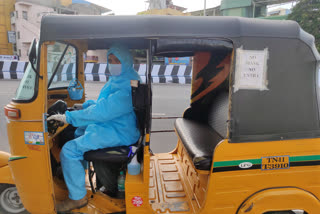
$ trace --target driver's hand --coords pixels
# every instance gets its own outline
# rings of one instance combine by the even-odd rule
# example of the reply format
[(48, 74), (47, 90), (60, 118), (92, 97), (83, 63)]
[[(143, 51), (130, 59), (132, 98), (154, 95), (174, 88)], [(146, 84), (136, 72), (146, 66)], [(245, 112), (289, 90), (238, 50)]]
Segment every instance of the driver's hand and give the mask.
[(54, 120), (59, 121), (65, 124), (67, 124), (66, 117), (64, 114), (55, 114), (57, 115), (53, 115), (48, 118), (47, 121)]

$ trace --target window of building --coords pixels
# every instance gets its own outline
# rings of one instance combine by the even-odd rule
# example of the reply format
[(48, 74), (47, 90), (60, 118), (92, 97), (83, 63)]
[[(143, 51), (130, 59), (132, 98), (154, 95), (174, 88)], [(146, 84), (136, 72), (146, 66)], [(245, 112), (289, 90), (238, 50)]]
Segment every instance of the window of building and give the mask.
[(19, 49), (19, 54), (18, 54), (21, 58), (21, 49)]
[(20, 39), (20, 31), (18, 31), (17, 34), (17, 38)]
[(18, 18), (18, 11), (16, 11), (16, 18)]
[(22, 11), (22, 15), (23, 19), (28, 20), (28, 15), (27, 11)]
[(13, 49), (15, 53), (17, 50), (17, 45), (15, 44), (13, 44)]

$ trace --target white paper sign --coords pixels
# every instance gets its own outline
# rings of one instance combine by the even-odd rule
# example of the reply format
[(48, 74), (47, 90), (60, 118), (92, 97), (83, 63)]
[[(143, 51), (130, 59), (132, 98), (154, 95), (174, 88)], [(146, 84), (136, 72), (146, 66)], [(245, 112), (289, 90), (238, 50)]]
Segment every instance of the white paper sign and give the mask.
[(259, 51), (253, 50), (244, 50), (241, 48), (236, 49), (236, 64), (235, 77), (234, 92), (235, 92), (241, 89), (260, 90), (268, 90), (267, 85), (267, 70), (268, 50), (267, 48), (263, 50)]
[(15, 31), (7, 31), (8, 38), (8, 42), (11, 43), (16, 43), (16, 35)]

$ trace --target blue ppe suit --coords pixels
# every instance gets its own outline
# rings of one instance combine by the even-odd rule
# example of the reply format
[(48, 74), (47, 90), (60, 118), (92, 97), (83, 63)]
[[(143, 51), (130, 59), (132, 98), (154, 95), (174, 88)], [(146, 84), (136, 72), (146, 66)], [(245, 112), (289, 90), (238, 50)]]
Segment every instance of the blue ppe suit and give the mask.
[(82, 163), (84, 153), (88, 151), (110, 147), (129, 145), (136, 143), (139, 138), (140, 134), (137, 124), (136, 116), (133, 109), (132, 102), (131, 87), (130, 80), (140, 80), (139, 76), (133, 68), (133, 59), (128, 49), (121, 45), (114, 45), (108, 50), (108, 55), (113, 54), (120, 60), (122, 67), (120, 76), (111, 76), (108, 81), (102, 89), (97, 101), (89, 100), (83, 104), (83, 110), (67, 112), (65, 113), (67, 122), (75, 127), (79, 127), (74, 134), (76, 138), (66, 143), (63, 147), (60, 156), (64, 178), (69, 191), (69, 198), (73, 200), (79, 200), (86, 196), (85, 179), (85, 172)]

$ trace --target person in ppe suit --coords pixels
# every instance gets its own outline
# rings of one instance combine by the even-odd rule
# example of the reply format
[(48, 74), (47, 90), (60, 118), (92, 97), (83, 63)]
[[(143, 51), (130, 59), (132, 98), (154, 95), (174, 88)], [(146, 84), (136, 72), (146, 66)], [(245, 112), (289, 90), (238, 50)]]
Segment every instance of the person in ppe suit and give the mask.
[(111, 76), (108, 81), (102, 89), (97, 100), (89, 100), (83, 104), (83, 109), (78, 111), (68, 111), (63, 115), (54, 115), (48, 118), (48, 120), (55, 120), (70, 124), (78, 128), (75, 132), (75, 139), (69, 141), (64, 145), (60, 154), (61, 163), (65, 181), (69, 191), (69, 199), (62, 202), (57, 205), (57, 212), (64, 212), (85, 206), (88, 202), (86, 195), (85, 180), (85, 171), (82, 162), (84, 153), (91, 150), (95, 150), (110, 147), (130, 145), (135, 144), (141, 135), (137, 126), (136, 116), (134, 112), (132, 102), (131, 87), (130, 80), (140, 80), (139, 76), (133, 68), (133, 59), (128, 49), (121, 45), (114, 43), (108, 51), (108, 66)]

